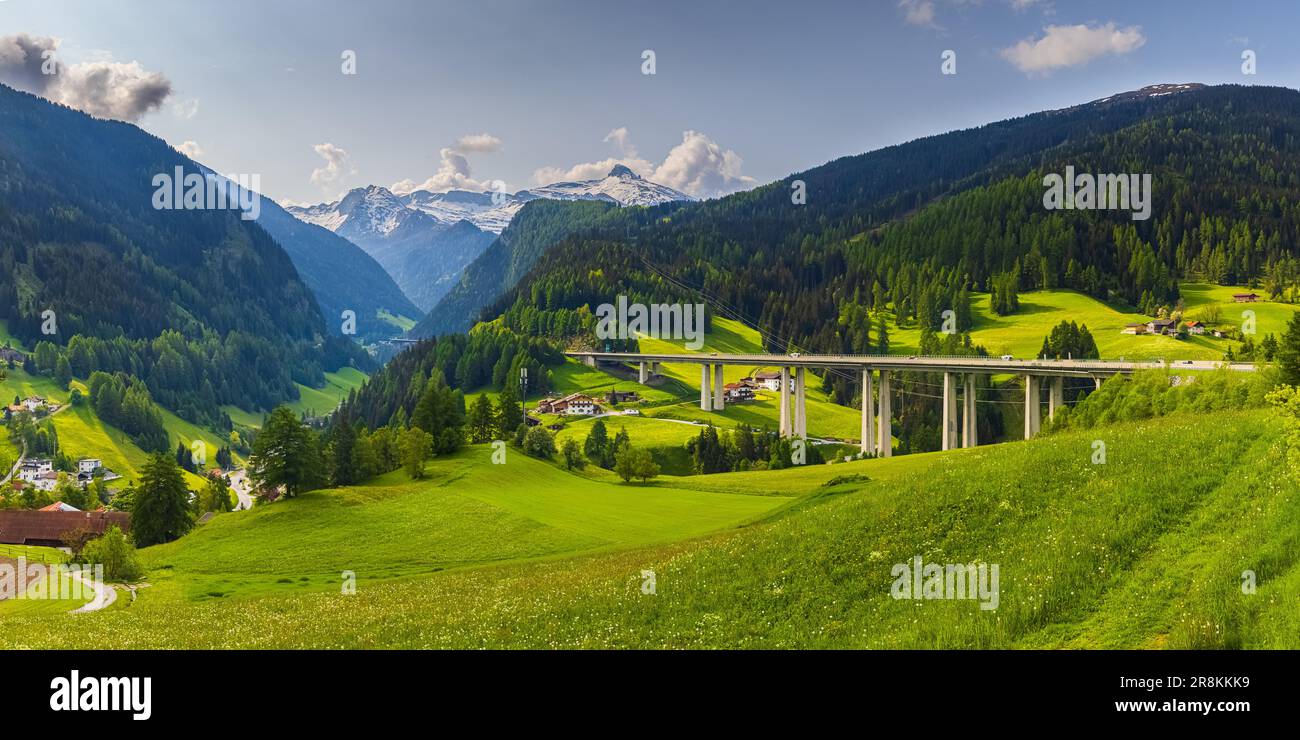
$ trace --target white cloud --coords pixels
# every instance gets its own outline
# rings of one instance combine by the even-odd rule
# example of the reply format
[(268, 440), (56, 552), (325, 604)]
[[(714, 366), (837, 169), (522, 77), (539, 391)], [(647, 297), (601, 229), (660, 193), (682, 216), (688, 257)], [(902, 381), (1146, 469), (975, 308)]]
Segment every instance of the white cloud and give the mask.
[(629, 133), (627, 127), (623, 126), (610, 131), (602, 141), (607, 143), (613, 142), (623, 154), (626, 157), (637, 158), (637, 148), (630, 143), (628, 137)]
[(933, 0), (899, 0), (899, 6), (904, 12), (904, 20), (909, 24), (921, 26), (934, 26), (935, 8)]
[(501, 139), (488, 133), (462, 135), (457, 141), (455, 148), (459, 153), (492, 153), (500, 150), (502, 143)]
[(741, 174), (743, 159), (732, 150), (724, 150), (714, 141), (704, 134), (696, 131), (685, 131), (683, 135), (683, 141), (671, 150), (665, 160), (651, 176), (653, 181), (682, 191), (698, 197), (716, 197), (757, 185), (756, 179)]
[(327, 142), (313, 146), (314, 151), (326, 161), (323, 166), (313, 170), (310, 179), (311, 184), (318, 186), (327, 191), (335, 189), (342, 184), (346, 178), (356, 173), (356, 170), (352, 167), (350, 157), (347, 151), (331, 143)]
[(204, 150), (193, 140), (187, 140), (174, 148), (191, 159), (197, 160), (204, 154)]
[[(474, 179), (467, 154), (493, 153), (501, 150), (502, 141), (499, 137), (485, 132), (460, 136), (454, 145), (439, 150), (439, 169), (422, 183), (411, 179), (404, 179), (391, 185), (388, 190), (400, 195), (419, 190), (434, 192), (445, 192), (451, 190), (486, 191), (493, 190), (498, 181)], [(499, 185), (504, 189), (504, 182)]]
[(193, 118), (197, 113), (199, 109), (199, 99), (188, 99), (183, 101), (178, 101), (171, 106), (171, 110), (176, 117), (188, 120)]
[(1026, 73), (1046, 73), (1056, 69), (1081, 65), (1095, 58), (1107, 55), (1124, 55), (1139, 48), (1147, 41), (1139, 26), (1132, 26), (1120, 29), (1113, 21), (1101, 26), (1078, 25), (1066, 26), (1049, 25), (1040, 39), (1024, 39), (1011, 47), (1001, 50), (1001, 56)]
[(537, 169), (533, 175), (534, 183), (541, 185), (562, 181), (594, 180), (605, 177), (615, 165), (623, 165), (651, 181), (677, 189), (697, 197), (716, 197), (754, 186), (758, 181), (741, 173), (743, 159), (732, 150), (725, 150), (705, 134), (694, 131), (684, 131), (682, 141), (669, 152), (662, 163), (657, 165), (639, 156), (636, 147), (630, 143), (627, 127), (619, 127), (607, 134), (603, 141), (615, 144), (622, 156), (577, 164), (567, 168), (550, 166)]
[(168, 79), (159, 73), (146, 71), (138, 62), (121, 63), (102, 59), (70, 65), (60, 63), (55, 55), (60, 41), (51, 37), (37, 37), (25, 33), (0, 37), (0, 80), (17, 88), (78, 109), (95, 116), (135, 122), (149, 112), (159, 109), (172, 93), (172, 85)]
[(451, 190), (485, 191), (492, 189), (492, 181), (481, 181), (474, 179), (468, 159), (453, 147), (444, 147), (439, 151), (440, 165), (438, 171), (421, 183), (406, 179), (393, 184), (389, 189), (396, 194), (405, 194), (417, 190), (424, 190), (432, 192), (445, 192)]

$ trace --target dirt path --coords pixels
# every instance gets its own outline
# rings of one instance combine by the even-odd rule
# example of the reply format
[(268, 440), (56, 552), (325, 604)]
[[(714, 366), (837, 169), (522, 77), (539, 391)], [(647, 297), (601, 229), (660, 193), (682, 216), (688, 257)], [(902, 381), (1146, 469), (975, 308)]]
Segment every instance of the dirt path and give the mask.
[(116, 601), (117, 595), (116, 589), (109, 585), (92, 580), (79, 571), (73, 571), (70, 575), (75, 580), (95, 591), (95, 597), (90, 602), (70, 612), (74, 614), (98, 611), (110, 606)]

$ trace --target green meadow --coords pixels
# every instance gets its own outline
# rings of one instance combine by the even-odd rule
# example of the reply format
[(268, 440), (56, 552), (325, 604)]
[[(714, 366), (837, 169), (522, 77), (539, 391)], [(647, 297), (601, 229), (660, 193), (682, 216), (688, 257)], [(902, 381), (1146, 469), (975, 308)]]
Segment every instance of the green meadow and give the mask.
[[(1184, 341), (1169, 336), (1123, 334), (1122, 329), (1128, 323), (1144, 323), (1150, 319), (1128, 307), (1110, 305), (1083, 294), (1067, 290), (1042, 290), (1019, 294), (1020, 311), (1007, 316), (998, 316), (991, 311), (989, 294), (974, 294), (972, 304), (974, 324), (971, 334), (973, 343), (984, 346), (992, 355), (1009, 354), (1023, 359), (1036, 356), (1052, 327), (1064, 320), (1086, 325), (1093, 336), (1103, 359), (1184, 359), (1207, 360), (1222, 359), (1233, 342), (1208, 336), (1194, 336)], [(1282, 334), (1290, 318), (1300, 307), (1290, 304), (1267, 302), (1240, 304), (1232, 302), (1233, 293), (1252, 292), (1247, 288), (1185, 283), (1180, 286), (1185, 305), (1184, 320), (1207, 319), (1207, 309), (1217, 306), (1221, 328), (1242, 327), (1244, 311), (1255, 311), (1257, 337)], [(899, 328), (891, 321), (889, 326), (891, 354), (913, 354), (919, 349), (920, 331), (914, 327)]]
[[(301, 384), (297, 384), (300, 395), (299, 399), (286, 404), (298, 415), (306, 414), (318, 416), (328, 415), (348, 396), (349, 392), (360, 387), (369, 376), (353, 367), (344, 367), (335, 372), (325, 372), (326, 384), (320, 388), (314, 388)], [(230, 405), (221, 407), (235, 424), (255, 429), (261, 426), (267, 412), (249, 410)]]
[[(130, 607), (76, 617), (100, 647), (407, 648), (451, 647), (604, 648), (1296, 648), (1300, 625), (1295, 596), (1300, 586), (1300, 495), (1282, 470), (1279, 422), (1266, 410), (1215, 415), (1215, 423), (1187, 414), (980, 448), (784, 470), (660, 480), (644, 487), (569, 474), (512, 452), (505, 465), (491, 465), (485, 446), (430, 463), (430, 479), (413, 483), (396, 476), (366, 486), (318, 493), (250, 512), (224, 514), (177, 543), (145, 550), (152, 583)], [(891, 596), (893, 566), (918, 556), (928, 563), (982, 563), (1000, 568), (997, 609), (980, 609), (980, 600), (900, 600)], [(7, 615), (0, 646), (30, 648), (82, 646), (84, 630), (70, 631), (67, 615)], [(356, 571), (357, 593), (341, 593), (342, 570)], [(1105, 465), (1091, 462), (1095, 441), (1108, 445)], [(1256, 574), (1257, 591), (1242, 593), (1243, 571)], [(1152, 455), (1153, 447), (1192, 452)]]

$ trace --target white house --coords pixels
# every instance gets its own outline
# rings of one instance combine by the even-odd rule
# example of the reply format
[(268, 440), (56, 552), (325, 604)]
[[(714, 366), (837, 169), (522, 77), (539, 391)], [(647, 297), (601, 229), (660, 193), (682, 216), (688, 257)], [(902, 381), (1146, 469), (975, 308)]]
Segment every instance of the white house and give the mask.
[(760, 371), (753, 374), (752, 380), (757, 385), (771, 391), (779, 391), (781, 386), (781, 376), (780, 372), (774, 371)]
[(19, 466), (18, 477), (22, 480), (32, 483), (36, 483), (41, 475), (53, 472), (53, 465), (51, 460), (46, 459), (26, 458), (21, 461)]
[(584, 395), (576, 395), (565, 399), (567, 402), (567, 406), (564, 410), (565, 415), (572, 415), (589, 416), (598, 413), (599, 408), (593, 399)]
[(44, 408), (46, 405), (46, 399), (39, 396), (32, 396), (23, 400), (22, 403), (26, 408), (28, 412), (33, 412), (40, 408)]
[(77, 465), (78, 473), (93, 474), (95, 470), (102, 467), (102, 460), (95, 458), (83, 458), (78, 460)]

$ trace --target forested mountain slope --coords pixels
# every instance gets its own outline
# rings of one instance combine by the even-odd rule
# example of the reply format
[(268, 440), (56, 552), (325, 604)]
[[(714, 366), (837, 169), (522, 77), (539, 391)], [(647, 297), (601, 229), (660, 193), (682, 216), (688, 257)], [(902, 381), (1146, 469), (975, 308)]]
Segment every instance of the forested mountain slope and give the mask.
[(318, 305), (284, 250), (259, 226), (232, 209), (156, 209), (155, 175), (202, 172), (165, 142), (129, 124), (103, 120), (0, 85), (0, 318), (7, 320), (9, 331), (29, 346), (45, 342), (69, 348), (74, 372), (84, 377), (90, 371), (127, 372), (147, 381), (154, 396), (194, 420), (215, 421), (222, 403), (266, 406), (298, 396), (295, 381), (318, 385), (326, 370), (367, 359), (350, 341), (328, 335)]

